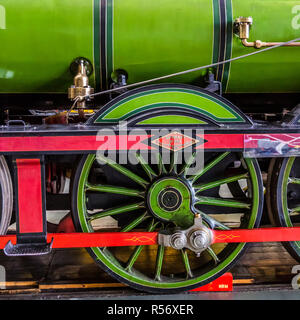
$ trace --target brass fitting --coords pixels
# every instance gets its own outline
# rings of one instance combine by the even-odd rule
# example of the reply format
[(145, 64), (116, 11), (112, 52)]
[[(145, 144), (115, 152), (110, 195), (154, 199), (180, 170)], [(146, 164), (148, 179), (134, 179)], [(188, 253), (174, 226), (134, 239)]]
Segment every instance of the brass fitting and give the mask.
[[(248, 40), (250, 36), (250, 29), (253, 23), (253, 21), (252, 17), (240, 17), (236, 19), (235, 18), (234, 26), (237, 34), (241, 40), (242, 44), (246, 47), (253, 47), (257, 49), (264, 47), (269, 47), (282, 44), (284, 42), (264, 42), (260, 40), (256, 40), (252, 42), (248, 42)], [(300, 42), (292, 42), (290, 43), (282, 45), (285, 46), (292, 46), (290, 47), (300, 46)]]
[(94, 88), (92, 88), (89, 84), (89, 80), (87, 72), (88, 68), (86, 61), (84, 59), (80, 59), (76, 61), (77, 67), (77, 73), (74, 77), (74, 83), (68, 90), (68, 96), (73, 102), (76, 98), (77, 100), (77, 108), (82, 109), (86, 107), (86, 96), (87, 96), (94, 93)]
[(240, 17), (235, 20), (235, 26), (237, 29), (239, 38), (242, 39), (249, 39), (250, 35), (250, 28), (253, 22), (253, 21), (252, 17)]

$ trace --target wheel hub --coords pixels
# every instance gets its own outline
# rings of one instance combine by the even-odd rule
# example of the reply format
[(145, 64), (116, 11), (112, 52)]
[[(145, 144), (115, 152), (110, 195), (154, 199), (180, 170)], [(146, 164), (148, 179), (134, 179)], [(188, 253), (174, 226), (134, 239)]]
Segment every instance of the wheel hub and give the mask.
[(188, 227), (192, 225), (194, 219), (194, 215), (191, 209), (192, 199), (192, 193), (188, 185), (182, 180), (178, 178), (172, 177), (165, 177), (160, 179), (153, 183), (149, 189), (147, 196), (147, 202), (149, 209), (153, 216), (154, 216), (160, 220), (167, 222), (173, 222), (177, 225), (181, 227)]
[(181, 194), (177, 189), (173, 188), (167, 188), (166, 190), (162, 190), (159, 195), (158, 198), (159, 206), (163, 209), (167, 211), (174, 211), (179, 208), (182, 203), (182, 198)]

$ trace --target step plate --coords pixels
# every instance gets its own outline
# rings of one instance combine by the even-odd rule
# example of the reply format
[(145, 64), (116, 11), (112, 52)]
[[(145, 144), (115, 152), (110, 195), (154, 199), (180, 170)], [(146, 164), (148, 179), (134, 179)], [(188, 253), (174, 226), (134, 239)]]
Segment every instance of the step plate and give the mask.
[(51, 252), (52, 248), (53, 241), (52, 239), (51, 243), (39, 244), (19, 244), (13, 245), (11, 241), (8, 242), (5, 247), (4, 250), (5, 255), (10, 256), (35, 256), (48, 254)]

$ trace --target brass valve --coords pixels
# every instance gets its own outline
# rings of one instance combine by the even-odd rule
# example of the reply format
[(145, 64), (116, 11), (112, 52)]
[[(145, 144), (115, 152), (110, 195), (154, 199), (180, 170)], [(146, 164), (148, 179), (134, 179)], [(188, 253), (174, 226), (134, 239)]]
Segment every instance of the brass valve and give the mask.
[(89, 84), (88, 72), (89, 73), (90, 73), (89, 64), (86, 59), (80, 58), (75, 60), (71, 66), (71, 69), (75, 70), (74, 69), (74, 63), (77, 68), (77, 72), (75, 76), (74, 77), (74, 83), (68, 90), (68, 96), (73, 102), (76, 98), (77, 100), (77, 108), (82, 109), (86, 107), (87, 96), (94, 93), (94, 88), (92, 88)]
[[(260, 40), (256, 40), (252, 42), (248, 42), (248, 40), (250, 36), (250, 29), (253, 23), (253, 21), (252, 17), (240, 17), (236, 19), (235, 18), (234, 26), (237, 34), (241, 40), (243, 45), (246, 47), (253, 47), (257, 49), (264, 47), (269, 47), (277, 45), (283, 44), (283, 42), (264, 42)], [(282, 45), (285, 46), (300, 46), (300, 42), (291, 42), (287, 44)]]
[(250, 35), (250, 28), (253, 22), (253, 21), (252, 17), (240, 17), (235, 20), (235, 26), (236, 28), (240, 39), (249, 39)]

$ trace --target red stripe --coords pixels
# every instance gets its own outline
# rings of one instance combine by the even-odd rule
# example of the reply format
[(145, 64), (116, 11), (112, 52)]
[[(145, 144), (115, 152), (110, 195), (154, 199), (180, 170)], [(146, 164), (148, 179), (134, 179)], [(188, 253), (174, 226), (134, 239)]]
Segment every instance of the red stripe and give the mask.
[(196, 135), (203, 139), (204, 139), (208, 141), (203, 144), (198, 146), (196, 149), (225, 149), (223, 148), (230, 149), (240, 149), (244, 148), (244, 134), (206, 134), (202, 135)]
[[(118, 150), (149, 150), (153, 149), (148, 140), (152, 135), (104, 135), (100, 135), (84, 136), (38, 136), (30, 137), (26, 136), (22, 137), (0, 137), (0, 152), (35, 152), (75, 151)], [(204, 133), (196, 136), (207, 141), (202, 144), (200, 143), (197, 149), (234, 149), (257, 148), (257, 141), (263, 139), (268, 139), (272, 141), (281, 141), (291, 146), (300, 147), (300, 134), (214, 134)]]
[[(47, 234), (47, 240), (49, 244), (54, 237), (53, 248), (64, 248), (87, 247), (132, 246), (130, 245), (150, 245), (157, 244), (157, 232), (105, 232), (101, 233), (63, 233)], [(294, 241), (300, 241), (300, 227), (286, 228), (281, 228), (275, 227), (273, 228), (245, 229), (239, 229), (222, 231), (218, 230), (212, 230), (213, 234), (213, 243), (252, 242), (271, 242)], [(4, 248), (8, 241), (10, 241), (14, 244), (16, 244), (16, 235), (6, 235), (4, 236), (0, 236), (0, 249)]]
[(41, 168), (40, 159), (16, 159), (17, 166), (18, 180), (18, 199), (19, 221), (19, 233), (32, 233), (43, 232), (43, 220), (42, 197), (41, 172)]
[[(16, 137), (0, 137), (0, 152), (23, 152), (46, 151), (65, 151), (112, 150), (147, 150), (152, 148), (147, 145), (147, 139), (152, 136), (148, 135), (108, 136), (100, 136), (52, 136)], [(146, 143), (141, 142), (146, 139)]]
[[(157, 232), (129, 232), (125, 233), (117, 232), (110, 232), (105, 233), (88, 233), (90, 234), (82, 233), (69, 233), (67, 237), (63, 233), (59, 234), (55, 234), (53, 244), (53, 248), (63, 248), (86, 247), (98, 247), (125, 246), (146, 245), (150, 245), (157, 244)], [(52, 234), (48, 234), (48, 242), (50, 242), (53, 236)]]
[[(157, 244), (157, 232), (127, 232), (123, 233), (119, 232), (106, 232), (102, 233), (59, 233), (51, 234), (51, 233), (47, 235), (47, 242), (50, 243), (53, 237), (54, 239), (52, 248), (68, 248), (91, 247), (101, 247), (124, 246), (149, 245)], [(6, 236), (0, 236), (0, 249), (4, 248), (8, 241), (10, 241), (14, 244), (16, 244), (16, 235), (8, 235)]]
[(213, 230), (214, 238), (213, 243), (229, 243), (252, 242), (270, 242), (293, 241), (300, 241), (300, 227), (286, 228), (276, 227), (274, 228), (245, 229), (222, 231)]

